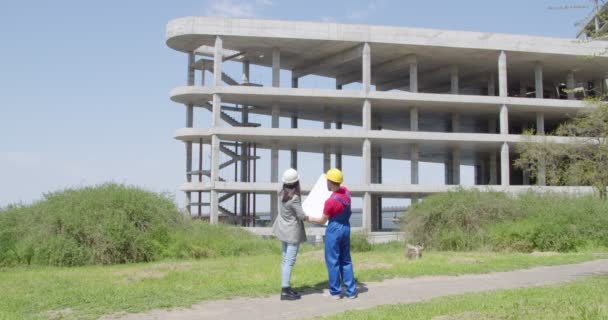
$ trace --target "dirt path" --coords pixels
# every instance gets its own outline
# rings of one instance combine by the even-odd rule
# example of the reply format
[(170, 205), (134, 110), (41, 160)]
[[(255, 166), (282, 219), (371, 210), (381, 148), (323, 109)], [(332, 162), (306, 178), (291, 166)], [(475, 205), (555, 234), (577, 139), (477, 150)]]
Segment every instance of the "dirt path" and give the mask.
[(381, 282), (361, 283), (359, 287), (359, 298), (352, 300), (346, 299), (332, 300), (319, 291), (305, 293), (300, 301), (280, 301), (278, 294), (265, 298), (244, 298), (204, 302), (188, 308), (165, 310), (156, 310), (135, 314), (108, 316), (101, 319), (141, 320), (158, 319), (172, 320), (209, 319), (232, 319), (236, 320), (271, 319), (298, 319), (330, 314), (353, 309), (366, 309), (379, 305), (416, 302), (442, 296), (501, 289), (506, 289), (544, 285), (575, 280), (582, 277), (598, 274), (608, 274), (608, 260), (598, 260), (578, 264), (543, 267), (506, 272), (499, 272), (477, 275), (420, 277), (408, 279), (392, 279)]

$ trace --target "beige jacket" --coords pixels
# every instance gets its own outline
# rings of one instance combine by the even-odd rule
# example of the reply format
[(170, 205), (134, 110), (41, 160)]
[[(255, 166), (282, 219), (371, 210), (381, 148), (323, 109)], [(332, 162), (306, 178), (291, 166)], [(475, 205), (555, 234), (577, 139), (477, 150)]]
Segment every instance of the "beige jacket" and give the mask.
[(301, 200), (299, 196), (295, 195), (291, 199), (286, 202), (279, 201), (279, 212), (273, 224), (273, 232), (279, 240), (292, 244), (302, 243), (307, 240), (303, 222), (305, 215), (301, 204)]

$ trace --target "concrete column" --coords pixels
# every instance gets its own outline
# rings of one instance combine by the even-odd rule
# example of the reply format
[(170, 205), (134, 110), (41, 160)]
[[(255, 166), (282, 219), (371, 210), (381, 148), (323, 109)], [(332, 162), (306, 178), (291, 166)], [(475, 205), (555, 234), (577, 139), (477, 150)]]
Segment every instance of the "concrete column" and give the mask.
[(506, 105), (502, 105), (501, 109), (500, 110), (500, 134), (507, 134), (509, 133), (508, 114), (508, 109)]
[(410, 55), (406, 58), (409, 64), (409, 86), (410, 92), (414, 92), (414, 93), (418, 92), (418, 65), (417, 56), (415, 55)]
[[(190, 173), (192, 170), (192, 142), (188, 141), (186, 144), (186, 174), (187, 182), (192, 182), (192, 177)], [(186, 122), (186, 128), (193, 128), (193, 105), (187, 105)], [(186, 208), (189, 214), (191, 213), (191, 192), (186, 192), (186, 196), (187, 200)]]
[(545, 186), (546, 184), (546, 166), (545, 159), (541, 157), (539, 160), (538, 170), (537, 179), (537, 184), (540, 186)]
[(213, 128), (220, 127), (221, 125), (221, 96), (218, 94), (213, 94), (212, 111), (212, 120), (211, 127)]
[[(291, 152), (291, 167), (297, 170), (297, 156), (298, 154), (297, 149), (292, 149)], [(291, 128), (295, 128), (294, 129), (298, 127), (298, 119), (297, 114), (294, 113), (291, 118)], [(297, 78), (292, 78), (292, 88), (298, 88), (298, 83), (299, 79)]]
[(362, 153), (363, 167), (363, 183), (367, 185), (371, 184), (372, 182), (372, 162), (371, 143), (369, 139), (365, 139), (363, 145)]
[[(327, 172), (331, 167), (331, 155), (329, 150), (329, 146), (325, 145), (323, 147), (323, 164), (324, 172)], [(324, 119), (324, 129), (327, 130), (331, 129), (331, 119), (330, 121), (331, 113), (330, 115), (329, 110), (326, 106), (323, 113)]]
[(362, 110), (362, 129), (365, 130), (371, 130), (371, 105), (370, 101), (366, 99), (364, 102)]
[(527, 81), (525, 80), (520, 79), (519, 84), (519, 96), (523, 98), (527, 97)]
[(498, 176), (497, 159), (497, 155), (495, 151), (491, 151), (489, 158), (490, 174), (489, 184), (492, 185), (497, 185), (498, 183)]
[(418, 111), (417, 107), (411, 107), (410, 110), (410, 131), (418, 131), (419, 124), (418, 115)]
[[(450, 172), (452, 176), (451, 179), (451, 183), (455, 185), (460, 184), (460, 147), (455, 145), (452, 149), (451, 164), (451, 168)], [(452, 132), (460, 132), (460, 117), (458, 113), (452, 113), (451, 125), (452, 127)]]
[[(187, 86), (193, 86), (195, 81), (195, 71), (194, 66), (195, 60), (195, 56), (194, 52), (188, 52), (187, 81)], [(186, 173), (187, 182), (191, 182), (192, 178), (190, 173), (192, 170), (192, 142), (187, 141), (186, 144)], [(186, 127), (192, 128), (193, 124), (193, 105), (187, 105)], [(187, 203), (186, 207), (189, 215), (191, 211), (191, 192), (186, 192)]]
[(195, 56), (194, 52), (189, 52), (188, 55), (187, 82), (188, 86), (193, 86), (195, 81), (195, 71), (194, 66), (195, 60)]
[[(365, 139), (363, 143), (362, 153), (363, 163), (363, 176), (365, 188), (368, 189), (370, 188), (372, 176), (372, 164), (371, 143), (369, 139)], [(363, 230), (367, 231), (371, 231), (372, 213), (372, 198), (370, 192), (365, 192), (363, 200), (362, 217), (362, 226)]]
[(495, 74), (493, 71), (489, 76), (488, 83), (487, 88), (488, 86), (488, 95), (491, 96), (496, 96), (495, 81)]
[(453, 164), (452, 166), (453, 160), (453, 153), (451, 152), (446, 152), (446, 157), (444, 163), (444, 170), (445, 168), (444, 175), (444, 180), (446, 185), (452, 185), (453, 183), (453, 179), (454, 175), (452, 169), (453, 171)]
[(508, 145), (505, 141), (502, 145), (501, 150), (501, 185), (504, 186), (508, 186), (510, 183), (510, 166), (509, 151), (509, 147)]
[(217, 135), (212, 135), (211, 152), (211, 183), (213, 186), (211, 191), (210, 208), (210, 223), (214, 224), (218, 223), (219, 212), (219, 208), (218, 193), (215, 189), (215, 185), (218, 180), (219, 182), (219, 174), (220, 140)]
[(523, 171), (522, 175), (523, 185), (530, 185), (530, 177), (527, 171)]
[[(545, 186), (546, 184), (545, 165), (544, 159), (541, 158), (539, 162), (538, 168), (537, 183), (540, 186)], [(545, 128), (544, 113), (540, 112), (536, 112), (536, 119), (537, 135), (545, 135)]]
[(508, 96), (507, 74), (507, 60), (506, 55), (504, 51), (501, 51), (498, 61), (499, 84), (499, 96), (504, 97)]
[[(335, 167), (341, 170), (342, 170), (342, 155), (341, 151), (337, 151), (335, 155)], [(342, 123), (341, 121), (337, 121), (336, 124), (336, 129), (341, 130), (342, 130)]]
[(457, 65), (453, 65), (451, 68), (451, 94), (459, 94), (459, 69)]
[[(241, 161), (240, 182), (248, 182), (248, 173), (250, 161), (249, 160), (249, 148), (248, 144), (243, 142), (241, 145), (241, 154), (243, 158)], [(250, 80), (250, 60), (244, 60), (242, 64), (242, 83), (245, 85), (249, 84)], [(241, 217), (245, 217), (247, 214), (247, 199), (248, 193), (244, 192), (240, 192), (240, 209)], [(244, 123), (249, 123), (249, 110), (247, 105), (243, 105), (241, 113), (242, 121)], [(244, 220), (242, 220), (240, 224), (244, 226), (248, 223)]]
[(365, 232), (371, 232), (372, 210), (372, 197), (370, 192), (365, 192), (363, 198), (362, 219), (362, 230)]
[(545, 133), (545, 126), (544, 113), (542, 112), (537, 112), (536, 115), (536, 131), (537, 135), (544, 135)]
[(220, 36), (216, 36), (215, 42), (214, 57), (214, 77), (213, 86), (221, 86), (222, 67), (223, 59), (223, 41), (221, 37)]
[(460, 117), (458, 113), (452, 113), (451, 116), (451, 122), (452, 132), (459, 132), (460, 130)]
[(568, 73), (567, 80), (567, 89), (569, 90), (567, 94), (568, 96), (568, 100), (573, 100), (575, 99), (575, 95), (573, 91), (575, 87), (575, 76), (574, 71), (572, 71)]
[(543, 67), (541, 63), (538, 61), (535, 65), (535, 86), (536, 98), (542, 99), (544, 98), (543, 93)]
[(242, 83), (245, 84), (249, 84), (250, 82), (250, 61), (248, 60), (244, 60), (242, 64)]
[(461, 184), (460, 183), (460, 154), (461, 156), (460, 147), (458, 146), (454, 146), (452, 150), (452, 184), (457, 185)]
[(279, 48), (274, 47), (272, 53), (272, 87), (280, 87), (280, 52)]
[[(410, 184), (419, 184), (419, 145), (415, 143), (410, 145)], [(410, 131), (418, 131), (419, 127), (418, 114), (418, 109), (415, 107), (410, 107)]]
[(419, 182), (419, 145), (417, 144), (411, 144), (410, 147), (410, 170), (411, 168), (410, 176), (411, 178), (410, 183), (413, 184), (418, 184)]
[[(272, 87), (280, 87), (280, 50), (277, 48), (273, 48), (272, 55)], [(271, 151), (270, 173), (271, 177), (271, 182), (278, 183), (279, 171), (279, 152), (277, 147), (273, 144)], [(279, 128), (279, 116), (280, 108), (278, 102), (273, 102), (272, 105), (271, 115), (272, 121), (272, 128)], [(273, 222), (278, 212), (278, 198), (276, 192), (272, 192), (270, 198), (270, 207)]]
[(370, 91), (371, 81), (371, 51), (369, 43), (363, 43), (362, 58), (362, 89), (366, 95)]
[(497, 133), (496, 126), (496, 120), (492, 118), (490, 119), (488, 119), (488, 132), (493, 134), (496, 133)]
[[(297, 149), (291, 149), (291, 159), (290, 164), (292, 169), (293, 168), (297, 170), (297, 156), (298, 154)], [(295, 129), (298, 128), (298, 119), (297, 115), (293, 114), (291, 118), (291, 128)]]

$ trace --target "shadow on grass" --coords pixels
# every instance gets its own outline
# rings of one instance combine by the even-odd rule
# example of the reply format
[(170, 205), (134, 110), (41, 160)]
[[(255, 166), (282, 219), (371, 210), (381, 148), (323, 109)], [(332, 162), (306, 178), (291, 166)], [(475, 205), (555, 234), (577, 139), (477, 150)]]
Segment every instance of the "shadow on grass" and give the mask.
[[(328, 281), (322, 281), (324, 282), (319, 282), (313, 285), (303, 286), (299, 287), (293, 289), (297, 291), (303, 296), (308, 295), (319, 294), (323, 294), (323, 291), (328, 288)], [(365, 283), (360, 282), (355, 279), (358, 294), (365, 293), (369, 291)]]

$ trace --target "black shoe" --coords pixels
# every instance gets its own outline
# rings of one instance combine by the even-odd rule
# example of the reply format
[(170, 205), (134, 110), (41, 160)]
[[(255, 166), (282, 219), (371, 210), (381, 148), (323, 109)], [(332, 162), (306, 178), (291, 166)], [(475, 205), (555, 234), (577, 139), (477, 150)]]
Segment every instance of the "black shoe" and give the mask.
[(297, 300), (301, 298), (301, 296), (297, 293), (293, 291), (290, 287), (286, 287), (288, 288), (282, 288), (281, 293), (280, 299), (283, 300)]
[(297, 296), (299, 299), (301, 296), (301, 294), (296, 291), (294, 291), (291, 287), (287, 287), (289, 288), (286, 288), (291, 294)]

